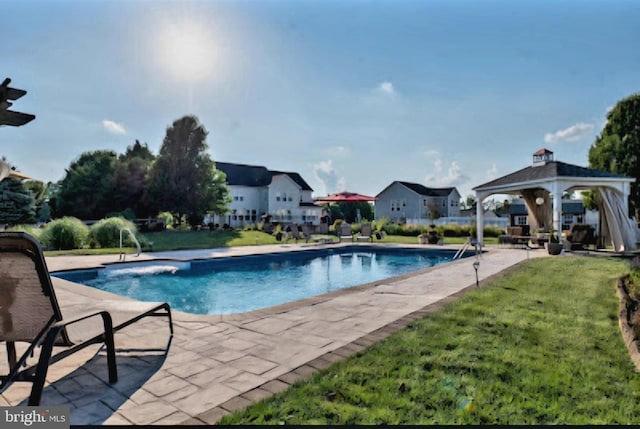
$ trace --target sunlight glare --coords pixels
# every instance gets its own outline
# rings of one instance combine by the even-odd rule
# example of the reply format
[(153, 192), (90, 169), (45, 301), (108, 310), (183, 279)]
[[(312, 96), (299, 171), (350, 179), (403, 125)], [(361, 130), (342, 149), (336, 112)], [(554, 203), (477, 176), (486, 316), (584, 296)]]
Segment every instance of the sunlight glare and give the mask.
[(157, 45), (161, 66), (169, 72), (176, 79), (194, 83), (205, 78), (213, 71), (216, 54), (212, 35), (205, 26), (192, 19), (184, 19), (176, 21), (168, 22), (162, 26)]

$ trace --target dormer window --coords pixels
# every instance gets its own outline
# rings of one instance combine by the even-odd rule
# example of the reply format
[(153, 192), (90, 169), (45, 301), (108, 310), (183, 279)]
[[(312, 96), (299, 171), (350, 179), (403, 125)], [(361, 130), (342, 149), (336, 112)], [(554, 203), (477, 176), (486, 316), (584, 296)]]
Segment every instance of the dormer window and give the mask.
[(539, 150), (533, 154), (533, 166), (541, 166), (553, 161), (553, 152), (543, 148)]

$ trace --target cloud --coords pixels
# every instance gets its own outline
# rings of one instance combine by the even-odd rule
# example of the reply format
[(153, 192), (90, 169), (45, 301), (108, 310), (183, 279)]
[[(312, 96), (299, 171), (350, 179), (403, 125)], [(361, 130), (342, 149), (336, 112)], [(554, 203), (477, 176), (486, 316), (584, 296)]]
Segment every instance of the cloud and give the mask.
[(314, 175), (317, 180), (322, 184), (323, 189), (318, 189), (318, 195), (325, 195), (346, 190), (346, 179), (338, 175), (332, 165), (332, 160), (328, 160), (319, 162), (313, 165)]
[(568, 141), (573, 142), (579, 140), (590, 133), (594, 128), (593, 124), (582, 123), (578, 123), (563, 130), (556, 131), (555, 133), (547, 133), (544, 139), (545, 143), (555, 143), (563, 141)]
[(487, 177), (490, 181), (491, 180), (497, 177), (497, 167), (495, 163), (494, 163), (488, 171), (487, 169)]
[(439, 157), (440, 155), (439, 151), (437, 150), (430, 149), (423, 152), (423, 155), (428, 158), (432, 158)]
[(396, 93), (393, 83), (392, 83), (388, 81), (384, 81), (379, 84), (377, 88), (378, 91), (386, 95), (391, 96), (395, 95)]
[(108, 132), (112, 134), (119, 135), (126, 135), (127, 133), (123, 125), (110, 120), (103, 120), (102, 123), (103, 128)]
[(460, 164), (456, 161), (451, 162), (446, 172), (443, 171), (443, 163), (441, 159), (434, 160), (434, 169), (431, 174), (426, 177), (425, 180), (427, 186), (440, 187), (455, 187), (460, 186), (470, 181), (470, 178), (463, 173)]

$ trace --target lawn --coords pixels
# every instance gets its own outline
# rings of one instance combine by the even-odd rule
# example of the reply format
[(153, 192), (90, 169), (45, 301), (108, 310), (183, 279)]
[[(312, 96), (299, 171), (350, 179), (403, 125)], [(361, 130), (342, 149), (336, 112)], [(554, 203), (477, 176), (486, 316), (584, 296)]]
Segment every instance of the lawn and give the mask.
[(617, 316), (616, 277), (628, 271), (627, 261), (618, 258), (565, 256), (529, 260), (382, 341), (292, 387), (284, 392), (222, 419), (221, 424), (573, 424), (638, 424), (637, 404), (640, 400), (640, 376), (631, 362), (620, 335)]
[[(148, 250), (153, 249), (154, 251), (211, 248), (235, 246), (274, 244), (280, 244), (285, 243), (277, 241), (273, 235), (258, 231), (245, 231), (241, 230), (227, 231), (170, 231), (142, 234), (144, 240), (147, 244), (144, 249)], [(374, 239), (374, 242), (417, 244), (417, 238), (412, 236), (387, 235), (382, 240)], [(462, 244), (468, 239), (464, 237), (448, 237), (444, 239), (444, 244)], [(338, 237), (331, 235), (314, 235), (313, 237), (331, 238), (338, 243)], [(498, 243), (496, 238), (485, 238), (486, 245)], [(295, 243), (294, 239), (289, 239), (287, 243)], [(154, 243), (150, 247), (148, 243)]]
[[(203, 249), (238, 246), (295, 243), (294, 238), (287, 241), (277, 241), (273, 235), (258, 231), (239, 230), (227, 231), (198, 231), (169, 230), (161, 232), (138, 233), (143, 252), (179, 250)], [(65, 255), (91, 255), (120, 253), (120, 248), (84, 248), (60, 251), (47, 251), (46, 256)], [(375, 243), (417, 244), (417, 238), (412, 236), (387, 235), (382, 240), (374, 239)], [(468, 239), (465, 237), (445, 237), (444, 244), (462, 244)], [(497, 244), (497, 238), (485, 238), (485, 244)], [(330, 237), (337, 243), (339, 238), (332, 235), (316, 235), (312, 237)], [(130, 253), (137, 251), (132, 248), (126, 248), (125, 252)]]

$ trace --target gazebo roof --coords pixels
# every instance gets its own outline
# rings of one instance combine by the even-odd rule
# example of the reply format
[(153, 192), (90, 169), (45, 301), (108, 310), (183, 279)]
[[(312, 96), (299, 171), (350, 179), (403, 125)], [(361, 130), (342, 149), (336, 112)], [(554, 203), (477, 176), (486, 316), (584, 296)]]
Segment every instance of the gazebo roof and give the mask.
[(588, 168), (562, 162), (558, 161), (553, 161), (540, 165), (529, 166), (499, 178), (473, 188), (473, 190), (482, 190), (513, 185), (520, 185), (525, 183), (558, 178), (571, 178), (624, 179), (634, 180), (622, 175)]

